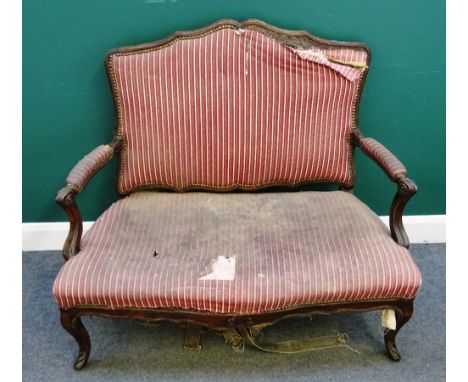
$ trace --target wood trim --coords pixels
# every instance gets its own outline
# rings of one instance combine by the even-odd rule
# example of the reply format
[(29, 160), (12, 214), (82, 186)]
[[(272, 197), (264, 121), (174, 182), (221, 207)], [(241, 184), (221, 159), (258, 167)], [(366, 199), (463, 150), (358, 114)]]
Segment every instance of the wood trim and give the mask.
[[(266, 23), (257, 19), (248, 19), (241, 22), (231, 19), (221, 19), (207, 26), (193, 30), (177, 31), (170, 35), (162, 39), (147, 43), (115, 48), (109, 51), (106, 59), (106, 63), (110, 56), (117, 53), (133, 53), (152, 50), (166, 46), (181, 38), (198, 38), (211, 33), (222, 28), (241, 29), (248, 29), (258, 31), (272, 37), (289, 46), (305, 48), (310, 47), (311, 43), (333, 47), (339, 47), (360, 48), (366, 50), (370, 58), (370, 49), (366, 44), (359, 42), (348, 42), (324, 39), (311, 34), (303, 30), (289, 30), (280, 28)], [(367, 64), (371, 63), (369, 58)]]
[(149, 321), (169, 321), (178, 324), (193, 323), (214, 330), (221, 330), (231, 328), (237, 325), (255, 326), (260, 325), (263, 327), (277, 323), (288, 318), (297, 317), (302, 317), (312, 315), (329, 315), (339, 313), (366, 312), (385, 309), (392, 309), (413, 300), (391, 299), (386, 300), (375, 300), (355, 302), (344, 302), (328, 304), (322, 304), (303, 306), (255, 314), (236, 315), (230, 314), (220, 314), (193, 310), (163, 309), (133, 309), (129, 308), (119, 309), (110, 309), (106, 307), (92, 306), (81, 306), (68, 309), (61, 309), (61, 311), (65, 311), (76, 316), (98, 316), (127, 319), (137, 319)]
[(80, 248), (83, 225), (82, 217), (75, 199), (77, 193), (70, 184), (59, 190), (55, 200), (56, 203), (62, 207), (67, 215), (70, 222), (69, 231), (63, 247), (63, 256), (66, 261), (79, 252)]
[(415, 194), (417, 191), (417, 186), (410, 178), (401, 178), (397, 180), (397, 191), (395, 195), (390, 209), (389, 222), (392, 238), (399, 244), (404, 247), (409, 248), (410, 242), (404, 227), (402, 219), (404, 209), (409, 201)]
[(400, 355), (397, 349), (395, 340), (399, 330), (411, 317), (413, 310), (413, 300), (393, 299), (395, 300), (384, 300), (353, 302), (347, 302), (297, 307), (278, 311), (274, 311), (251, 315), (226, 315), (186, 310), (114, 309), (86, 306), (60, 310), (62, 326), (74, 337), (79, 346), (79, 353), (73, 367), (78, 370), (86, 366), (91, 350), (90, 338), (81, 320), (82, 316), (97, 316), (120, 319), (130, 319), (146, 321), (170, 321), (181, 325), (194, 324), (214, 330), (238, 330), (238, 326), (263, 328), (291, 317), (307, 317), (311, 315), (328, 315), (340, 313), (358, 313), (386, 309), (393, 309), (396, 313), (397, 326), (395, 330), (389, 330), (385, 333), (384, 338), (389, 357), (395, 361), (400, 361)]

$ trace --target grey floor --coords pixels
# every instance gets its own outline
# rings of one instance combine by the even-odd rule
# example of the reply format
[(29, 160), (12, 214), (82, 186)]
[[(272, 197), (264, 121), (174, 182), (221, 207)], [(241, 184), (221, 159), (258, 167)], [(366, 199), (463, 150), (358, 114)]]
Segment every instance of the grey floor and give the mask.
[(423, 285), (415, 302), (415, 311), (412, 319), (400, 332), (397, 342), (402, 358), (402, 362), (394, 363), (387, 358), (383, 342), (383, 330), (379, 324), (379, 313), (373, 313), (319, 317), (308, 319), (290, 319), (265, 330), (265, 339), (275, 340), (296, 338), (302, 336), (316, 336), (341, 332), (348, 333), (351, 345), (359, 351), (358, 355), (344, 348), (338, 348), (293, 355), (283, 355), (264, 353), (247, 347), (242, 353), (233, 352), (220, 336), (210, 333), (204, 335), (201, 353), (182, 349), (183, 329), (175, 325), (164, 323), (152, 326), (130, 321), (121, 321), (99, 318), (88, 318), (83, 320), (91, 335), (92, 349), (90, 360), (86, 368), (79, 372), (73, 371), (72, 362), (77, 352), (77, 346), (73, 339), (60, 327), (57, 309), (51, 293), (52, 283), (62, 263), (60, 252), (23, 252), (23, 381), (135, 381), (168, 380), (210, 381), (229, 380), (334, 381), (352, 380), (369, 381), (437, 381), (445, 379), (445, 244), (421, 244), (412, 246), (412, 253), (423, 275)]

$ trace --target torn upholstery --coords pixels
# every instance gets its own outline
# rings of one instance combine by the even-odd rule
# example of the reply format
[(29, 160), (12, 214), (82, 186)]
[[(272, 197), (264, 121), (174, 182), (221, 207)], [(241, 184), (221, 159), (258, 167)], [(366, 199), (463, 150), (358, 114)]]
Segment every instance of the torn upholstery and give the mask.
[(119, 134), (124, 137), (126, 144), (122, 152), (119, 185), (119, 192), (124, 193), (159, 186), (181, 189), (200, 187), (221, 190), (235, 187), (252, 188), (272, 184), (294, 184), (308, 181), (321, 180), (345, 184), (352, 184), (350, 129), (355, 123), (354, 108), (361, 86), (362, 67), (356, 68), (357, 63), (365, 66), (368, 60), (367, 51), (361, 47), (345, 47), (296, 49), (258, 31), (219, 28), (196, 38), (182, 38), (157, 48), (131, 52), (115, 53), (110, 56), (110, 66), (119, 119)]
[[(371, 210), (349, 192), (244, 193), (215, 194), (211, 193), (195, 193), (139, 192), (116, 202), (100, 217), (84, 237), (80, 253), (65, 263), (55, 280), (53, 292), (59, 306), (63, 308), (78, 306), (103, 306), (113, 308), (173, 308), (231, 314), (252, 314), (306, 305), (394, 298), (411, 299), (416, 295), (421, 282), (421, 276), (407, 249), (394, 242), (387, 228)], [(219, 256), (235, 258), (234, 279), (202, 279), (211, 265)]]

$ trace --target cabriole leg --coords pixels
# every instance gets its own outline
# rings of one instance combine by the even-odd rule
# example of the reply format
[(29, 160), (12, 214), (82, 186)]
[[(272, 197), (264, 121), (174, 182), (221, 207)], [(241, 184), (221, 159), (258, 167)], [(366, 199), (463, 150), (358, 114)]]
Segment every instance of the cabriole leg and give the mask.
[(60, 321), (64, 329), (70, 333), (74, 337), (77, 342), (79, 346), (79, 353), (74, 363), (74, 369), (79, 370), (86, 366), (90, 353), (91, 348), (90, 337), (79, 316), (73, 315), (72, 313), (65, 311), (61, 311)]
[(396, 336), (403, 325), (407, 323), (411, 317), (413, 312), (413, 300), (404, 302), (395, 307), (396, 321), (396, 330), (392, 330), (390, 329), (386, 332), (384, 337), (386, 349), (387, 349), (389, 357), (394, 361), (398, 362), (401, 358), (396, 346), (395, 340)]

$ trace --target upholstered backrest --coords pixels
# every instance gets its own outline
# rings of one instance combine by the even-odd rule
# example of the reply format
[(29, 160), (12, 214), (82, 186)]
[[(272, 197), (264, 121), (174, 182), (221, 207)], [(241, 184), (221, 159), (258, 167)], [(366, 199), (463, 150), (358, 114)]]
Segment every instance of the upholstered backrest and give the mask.
[(367, 50), (363, 45), (332, 42), (315, 38), (304, 32), (291, 32), (280, 30), (257, 21), (250, 21), (240, 24), (233, 21), (224, 21), (199, 31), (178, 33), (161, 42), (120, 49), (108, 54), (107, 65), (117, 108), (118, 132), (124, 139), (118, 188), (121, 193), (152, 187), (164, 187), (176, 189), (205, 188), (215, 190), (225, 190), (234, 188), (253, 189), (268, 185), (324, 181), (350, 185), (353, 181), (351, 157), (350, 130), (356, 123), (356, 108), (369, 60)]

